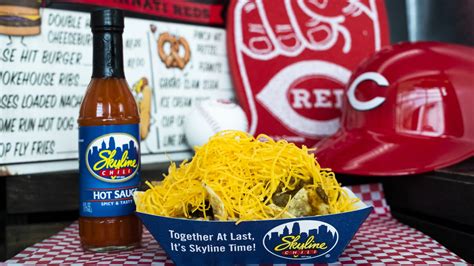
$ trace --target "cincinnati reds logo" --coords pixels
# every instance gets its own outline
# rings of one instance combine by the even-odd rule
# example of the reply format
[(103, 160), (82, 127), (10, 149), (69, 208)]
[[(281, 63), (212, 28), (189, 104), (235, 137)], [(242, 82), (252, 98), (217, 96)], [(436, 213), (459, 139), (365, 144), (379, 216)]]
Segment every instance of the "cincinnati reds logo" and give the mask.
[[(339, 127), (339, 121), (343, 83), (346, 84), (350, 78), (351, 72), (345, 68), (335, 64), (328, 62), (316, 60), (310, 60), (296, 63), (285, 68), (275, 75), (262, 90), (257, 96), (257, 100), (282, 122), (288, 128), (293, 131), (306, 136), (314, 137), (328, 135), (335, 133)], [(305, 85), (310, 91), (295, 86), (300, 84), (293, 79), (306, 81)], [(326, 109), (324, 114), (318, 114), (321, 118), (309, 116), (314, 115), (316, 109)], [(318, 79), (319, 76), (320, 84), (307, 81), (313, 81)], [(332, 88), (324, 88), (324, 84), (328, 84)], [(307, 109), (306, 113), (301, 111), (301, 109)], [(331, 96), (335, 99), (330, 100)], [(328, 77), (324, 79), (320, 77)], [(290, 93), (290, 97), (286, 96)]]
[(367, 0), (290, 0), (274, 1), (252, 0), (236, 1), (230, 3), (228, 30), (230, 44), (229, 51), (230, 65), (235, 82), (237, 96), (248, 117), (250, 134), (266, 133), (274, 137), (285, 136), (304, 136), (303, 141), (297, 144), (312, 146), (321, 138), (336, 132), (339, 127), (340, 110), (344, 91), (352, 72), (362, 59), (376, 51), (389, 42), (388, 28), (383, 1)]
[[(176, 68), (183, 69), (190, 60), (191, 53), (189, 45), (186, 39), (182, 37), (178, 37), (171, 35), (168, 33), (161, 33), (158, 39), (158, 43), (157, 47), (159, 56), (161, 60), (166, 66), (168, 68)], [(169, 46), (169, 50), (165, 52), (165, 46)]]
[(362, 101), (356, 98), (356, 90), (361, 83), (365, 81), (372, 81), (382, 88), (389, 86), (388, 80), (382, 75), (376, 72), (366, 72), (357, 77), (351, 84), (347, 92), (347, 97), (350, 104), (353, 108), (360, 111), (364, 111), (373, 109), (381, 105), (385, 101), (385, 97), (378, 96), (371, 99), (367, 101)]
[(310, 119), (321, 120), (328, 120), (339, 117), (341, 114), (342, 98), (344, 91), (344, 84), (338, 81), (329, 78), (325, 76), (313, 75), (297, 79), (291, 84), (287, 92), (287, 99), (290, 103), (290, 106), (299, 114)]

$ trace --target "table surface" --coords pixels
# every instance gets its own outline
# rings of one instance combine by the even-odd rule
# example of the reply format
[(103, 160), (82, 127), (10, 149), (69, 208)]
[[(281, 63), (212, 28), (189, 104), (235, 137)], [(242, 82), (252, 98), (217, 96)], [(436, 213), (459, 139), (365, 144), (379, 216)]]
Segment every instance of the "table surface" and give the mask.
[[(428, 236), (413, 228), (402, 224), (392, 217), (385, 200), (381, 184), (370, 184), (351, 187), (352, 191), (367, 204), (374, 206), (374, 211), (364, 223), (339, 259), (339, 264), (384, 263), (404, 263), (408, 264), (419, 263), (435, 264), (458, 263), (467, 263), (459, 257)], [(24, 250), (6, 262), (10, 263), (41, 264), (80, 263), (103, 264), (140, 264), (173, 265), (173, 263), (147, 230), (145, 230), (141, 248), (129, 251), (101, 253), (86, 252), (81, 249), (78, 233), (78, 224), (75, 222), (57, 234)]]

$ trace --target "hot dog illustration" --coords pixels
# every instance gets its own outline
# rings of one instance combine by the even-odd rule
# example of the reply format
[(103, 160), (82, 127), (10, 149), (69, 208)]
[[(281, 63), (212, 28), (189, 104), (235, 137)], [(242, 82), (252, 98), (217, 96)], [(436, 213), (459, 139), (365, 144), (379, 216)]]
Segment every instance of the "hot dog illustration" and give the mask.
[(152, 90), (149, 86), (148, 79), (143, 77), (134, 84), (132, 88), (132, 93), (136, 101), (140, 116), (140, 136), (142, 141), (146, 139), (149, 133), (151, 121), (151, 110)]

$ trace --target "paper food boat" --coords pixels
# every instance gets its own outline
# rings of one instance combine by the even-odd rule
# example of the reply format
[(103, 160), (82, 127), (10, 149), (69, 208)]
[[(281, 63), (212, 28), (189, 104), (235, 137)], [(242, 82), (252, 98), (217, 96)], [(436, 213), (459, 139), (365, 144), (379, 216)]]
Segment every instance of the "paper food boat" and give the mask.
[[(336, 262), (359, 228), (368, 216), (373, 208), (359, 201), (356, 210), (337, 214), (286, 219), (247, 221), (237, 224), (232, 221), (200, 221), (181, 218), (172, 218), (136, 212), (146, 227), (176, 265), (223, 265), (246, 264), (275, 263), (323, 263)], [(345, 188), (353, 198), (357, 198), (349, 189)], [(141, 192), (136, 192), (139, 198)]]

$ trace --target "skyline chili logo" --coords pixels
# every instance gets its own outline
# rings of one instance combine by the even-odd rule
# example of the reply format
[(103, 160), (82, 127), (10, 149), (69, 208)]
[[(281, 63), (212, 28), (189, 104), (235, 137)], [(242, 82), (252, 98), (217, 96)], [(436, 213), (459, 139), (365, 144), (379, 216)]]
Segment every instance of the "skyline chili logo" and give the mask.
[(287, 259), (302, 260), (314, 258), (322, 256), (331, 251), (336, 245), (339, 239), (339, 235), (336, 229), (332, 225), (320, 221), (310, 220), (303, 220), (301, 221), (291, 222), (279, 225), (268, 231), (263, 238), (263, 244), (266, 250), (276, 256)]
[(139, 145), (137, 140), (131, 135), (123, 133), (107, 134), (97, 138), (91, 142), (86, 151), (86, 165), (90, 173), (96, 178), (102, 181), (112, 183), (120, 183), (130, 180), (137, 173), (139, 166)]

